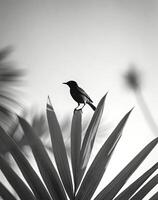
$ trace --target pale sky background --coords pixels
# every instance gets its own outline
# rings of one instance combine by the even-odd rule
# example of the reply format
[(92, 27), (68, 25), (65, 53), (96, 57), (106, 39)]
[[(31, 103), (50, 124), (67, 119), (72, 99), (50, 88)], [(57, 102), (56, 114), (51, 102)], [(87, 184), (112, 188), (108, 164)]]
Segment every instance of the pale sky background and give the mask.
[[(105, 177), (103, 179), (101, 187), (117, 174), (122, 167), (133, 158), (144, 145), (155, 137), (149, 128), (137, 104), (133, 93), (125, 87), (123, 80), (123, 75), (128, 68), (128, 63), (135, 62), (142, 73), (143, 94), (156, 121), (158, 121), (158, 112), (157, 108), (158, 96), (158, 58), (157, 54), (158, 50), (158, 0), (119, 0), (75, 0), (71, 1), (65, 0), (43, 0), (0, 0), (0, 48), (8, 45), (12, 45), (16, 48), (11, 58), (16, 61), (19, 67), (25, 68), (28, 72), (26, 80), (27, 84), (24, 89), (26, 96), (24, 96), (24, 102), (29, 106), (33, 104), (39, 105), (39, 109), (45, 108), (48, 93), (49, 94), (59, 118), (68, 114), (71, 116), (76, 103), (70, 97), (68, 88), (60, 83), (70, 80), (76, 80), (86, 91), (97, 104), (101, 97), (108, 91), (109, 91), (105, 107), (103, 124), (110, 123), (114, 126), (131, 107), (136, 106), (124, 130), (124, 134), (120, 141), (112, 159)], [(157, 161), (157, 156), (158, 148), (155, 148), (146, 161), (141, 166), (134, 178), (148, 168)], [(87, 107), (83, 113), (84, 117), (93, 112)], [(107, 137), (105, 132), (105, 138)], [(99, 142), (96, 148), (98, 148)]]

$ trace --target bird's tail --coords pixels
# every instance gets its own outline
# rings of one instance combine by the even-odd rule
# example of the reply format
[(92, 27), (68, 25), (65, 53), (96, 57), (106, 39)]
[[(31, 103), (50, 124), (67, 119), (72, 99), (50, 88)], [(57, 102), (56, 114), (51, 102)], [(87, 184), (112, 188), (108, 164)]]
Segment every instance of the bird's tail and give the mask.
[(95, 112), (96, 108), (91, 102), (87, 102), (87, 103)]

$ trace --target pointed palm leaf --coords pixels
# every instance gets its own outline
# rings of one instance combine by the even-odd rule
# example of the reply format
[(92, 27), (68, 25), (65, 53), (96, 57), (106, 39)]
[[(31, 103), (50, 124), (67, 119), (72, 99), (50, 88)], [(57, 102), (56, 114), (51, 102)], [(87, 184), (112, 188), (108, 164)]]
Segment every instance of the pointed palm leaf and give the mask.
[(131, 199), (131, 200), (135, 200), (142, 199), (158, 184), (158, 175), (156, 175), (144, 185)]
[(74, 178), (75, 192), (77, 188), (76, 189), (76, 185), (78, 174), (79, 164), (80, 154), (81, 140), (82, 124), (81, 125), (82, 117), (82, 111), (80, 110), (76, 110), (74, 113), (72, 121), (71, 132), (71, 159), (73, 174)]
[(158, 198), (158, 192), (157, 192), (148, 200), (157, 200)]
[(79, 185), (86, 168), (91, 154), (94, 142), (98, 128), (102, 115), (103, 112), (105, 99), (107, 94), (100, 100), (100, 101), (95, 111), (91, 121), (87, 129), (83, 142), (80, 155), (80, 170), (78, 179), (77, 186)]
[(158, 168), (158, 163), (157, 163), (148, 170), (140, 177), (130, 185), (115, 198), (114, 200), (128, 200), (144, 183)]
[(58, 200), (62, 200), (60, 199), (67, 200), (67, 198), (61, 182), (59, 178), (55, 168), (54, 168), (53, 164), (50, 159), (42, 143), (37, 135), (33, 129), (24, 119), (19, 117), (19, 121), (21, 125), (28, 140), (30, 146), (34, 155), (34, 157), (37, 163), (39, 170), (48, 189), (53, 199)]
[(4, 130), (0, 127), (0, 139), (9, 150), (15, 160), (21, 171), (24, 177), (28, 183), (34, 193), (34, 194), (37, 198), (37, 199), (41, 200), (45, 199), (46, 200), (51, 200), (51, 199), (45, 187), (40, 179), (34, 170), (31, 166), (28, 161), (24, 156), (16, 144), (10, 136), (6, 134)]
[(4, 185), (0, 182), (0, 197), (1, 197), (5, 200), (16, 200), (16, 199)]
[[(10, 128), (10, 122), (11, 116), (9, 115), (8, 114), (7, 110), (13, 110), (15, 111), (16, 109), (21, 110), (22, 105), (21, 104), (17, 98), (19, 93), (19, 88), (21, 88), (17, 86), (21, 86), (22, 81), (23, 80), (19, 78), (22, 78), (25, 73), (24, 74), (24, 70), (16, 68), (14, 64), (12, 62), (8, 62), (8, 57), (13, 50), (13, 47), (11, 46), (7, 46), (1, 49), (0, 50), (0, 106), (6, 108), (4, 109), (0, 109), (0, 113), (4, 114), (4, 116), (0, 116), (0, 124), (7, 132)], [(16, 83), (21, 83), (18, 85), (16, 85)]]
[(131, 109), (123, 118), (106, 141), (103, 145), (98, 153), (95, 158), (91, 165), (82, 182), (77, 195), (76, 200), (81, 200), (79, 199), (86, 200), (90, 200), (96, 189), (105, 171), (107, 165), (109, 161), (113, 151), (115, 148), (121, 136), (122, 131), (131, 111)]
[(17, 193), (21, 199), (26, 200), (35, 200), (35, 198), (31, 191), (29, 189), (26, 185), (19, 177), (11, 168), (2, 156), (0, 154), (0, 168), (7, 179)]
[(148, 155), (157, 144), (158, 142), (158, 138), (156, 138), (143, 148), (143, 150), (138, 153), (132, 160), (111, 182), (99, 193), (95, 199), (96, 200), (104, 200), (106, 197), (106, 200), (110, 200), (113, 199), (126, 182), (128, 179), (132, 174), (138, 167)]
[(60, 127), (55, 113), (52, 106), (49, 98), (48, 97), (47, 110), (47, 116), (49, 128), (51, 136), (52, 145), (55, 159), (60, 176), (65, 188), (67, 193), (71, 200), (72, 198), (73, 200), (73, 191), (72, 180), (70, 172), (70, 169), (67, 156), (64, 142)]

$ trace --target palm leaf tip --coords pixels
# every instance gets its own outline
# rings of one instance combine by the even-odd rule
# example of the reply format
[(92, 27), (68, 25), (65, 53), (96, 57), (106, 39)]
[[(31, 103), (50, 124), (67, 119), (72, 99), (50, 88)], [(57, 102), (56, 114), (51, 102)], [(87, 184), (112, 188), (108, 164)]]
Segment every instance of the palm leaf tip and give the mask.
[(107, 92), (101, 99), (99, 102), (95, 111), (88, 127), (86, 131), (85, 137), (84, 137), (80, 153), (80, 162), (79, 164), (80, 168), (78, 177), (77, 186), (78, 187), (81, 180), (85, 171), (91, 154), (93, 147), (95, 139), (100, 122), (103, 113), (105, 101), (107, 94)]
[(81, 140), (82, 124), (82, 111), (80, 110), (76, 110), (78, 111), (74, 112), (72, 120), (71, 131), (71, 161), (73, 173), (74, 179), (75, 192), (77, 188), (78, 175), (79, 171), (79, 164), (80, 154)]
[(131, 108), (127, 114), (125, 115), (126, 121), (133, 110), (134, 108), (134, 107), (132, 108)]
[(20, 123), (23, 129), (31, 148), (35, 159), (42, 177), (46, 185), (49, 192), (53, 199), (59, 200), (61, 199), (66, 200), (67, 198), (63, 187), (59, 177), (54, 166), (49, 157), (40, 139), (37, 135), (35, 130), (22, 118), (18, 118), (20, 119)]
[(48, 95), (47, 102), (47, 110), (50, 111), (54, 111), (51, 101), (49, 96)]
[(85, 176), (83, 180), (80, 188), (76, 198), (78, 199), (76, 200), (83, 199), (90, 199), (94, 193), (104, 173), (109, 162), (113, 152), (121, 136), (122, 131), (128, 118), (130, 113), (131, 113), (131, 109), (122, 119), (111, 134), (105, 142), (99, 151), (92, 163)]
[(107, 96), (108, 92), (101, 98), (101, 99), (98, 104), (94, 113), (94, 114), (96, 113), (100, 114), (98, 113), (103, 112), (104, 108), (105, 100)]
[(106, 97), (107, 97), (108, 91), (101, 99), (97, 107), (101, 104), (104, 105)]
[(104, 107), (105, 100), (107, 95), (107, 92), (102, 98), (98, 104), (96, 109), (93, 115), (92, 119), (86, 132), (86, 133), (83, 143), (81, 151), (81, 155), (83, 155), (80, 157), (84, 157), (82, 159), (86, 156), (84, 155), (88, 153), (87, 152), (88, 147), (92, 147), (90, 148), (92, 149), (97, 130), (100, 123), (100, 119), (101, 119)]
[(49, 98), (48, 97), (47, 110), (47, 116), (49, 128), (50, 133), (51, 137), (52, 146), (56, 164), (61, 178), (64, 186), (67, 193), (71, 200), (73, 197), (73, 188), (72, 181), (69, 164), (68, 161), (66, 150), (60, 126), (57, 118), (55, 113), (53, 109)]

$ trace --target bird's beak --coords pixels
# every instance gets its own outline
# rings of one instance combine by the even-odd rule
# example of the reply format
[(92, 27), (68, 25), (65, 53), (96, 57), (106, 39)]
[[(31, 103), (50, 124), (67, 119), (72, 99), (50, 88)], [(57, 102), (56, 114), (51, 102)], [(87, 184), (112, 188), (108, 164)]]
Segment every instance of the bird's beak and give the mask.
[(67, 86), (67, 82), (65, 82), (61, 84), (66, 84)]

